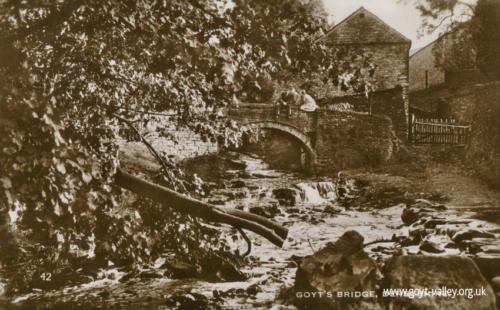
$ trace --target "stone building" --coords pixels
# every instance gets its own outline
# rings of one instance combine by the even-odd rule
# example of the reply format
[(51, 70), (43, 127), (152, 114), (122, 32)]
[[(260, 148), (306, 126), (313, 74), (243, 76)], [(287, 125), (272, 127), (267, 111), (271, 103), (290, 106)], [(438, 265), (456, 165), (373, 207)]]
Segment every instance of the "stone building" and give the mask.
[(436, 40), (427, 45), (415, 51), (410, 57), (409, 86), (409, 91), (411, 92), (429, 88), (435, 86), (445, 83), (445, 71), (437, 67), (433, 51), (436, 44)]
[(446, 33), (442, 35), (434, 41), (419, 49), (412, 53), (409, 60), (409, 91), (411, 93), (437, 87), (444, 84), (451, 84), (470, 83), (480, 81), (486, 77), (475, 67), (475, 60), (476, 52), (470, 39), (464, 31), (464, 26), (452, 32)]
[(409, 88), (410, 92), (410, 112), (418, 117), (431, 118), (453, 118), (459, 120), (464, 120), (462, 113), (463, 106), (453, 99), (456, 95), (467, 93), (469, 88), (476, 84), (488, 82), (489, 78), (476, 68), (476, 49), (465, 31), (466, 24), (462, 27), (442, 35), (434, 41), (412, 53), (410, 60)]
[[(375, 15), (361, 6), (360, 8), (330, 29), (321, 40), (330, 46), (346, 47), (355, 49), (359, 52), (372, 55), (372, 60), (376, 67), (373, 78), (375, 90), (370, 99), (373, 113), (388, 115), (392, 120), (397, 134), (401, 139), (406, 139), (409, 103), (408, 92), (409, 70), (409, 52), (411, 45), (411, 41), (396, 30), (388, 25)], [(337, 92), (331, 96), (333, 101), (352, 103), (359, 112), (368, 109), (368, 101), (359, 94), (342, 94)]]

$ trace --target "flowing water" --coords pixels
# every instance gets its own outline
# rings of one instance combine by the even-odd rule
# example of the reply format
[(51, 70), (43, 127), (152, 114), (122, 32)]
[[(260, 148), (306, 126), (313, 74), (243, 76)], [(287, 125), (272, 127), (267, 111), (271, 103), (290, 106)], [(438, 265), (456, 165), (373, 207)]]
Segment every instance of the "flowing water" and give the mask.
[(245, 163), (247, 168), (243, 171), (232, 171), (234, 180), (242, 180), (246, 184), (245, 188), (249, 191), (247, 197), (241, 200), (225, 202), (225, 207), (232, 208), (243, 205), (246, 212), (254, 207), (267, 207), (271, 204), (276, 204), (276, 200), (273, 190), (280, 189), (286, 189), (292, 193), (295, 201), (294, 206), (279, 205), (280, 214), (273, 219), (289, 229), (289, 235), (283, 247), (278, 248), (259, 236), (249, 233), (255, 245), (251, 254), (254, 259), (253, 263), (247, 267), (249, 273), (253, 275), (248, 282), (237, 283), (231, 283), (230, 286), (244, 288), (257, 284), (263, 290), (256, 295), (237, 297), (226, 301), (226, 308), (268, 308), (273, 305), (277, 295), (281, 289), (293, 286), (296, 268), (293, 258), (306, 256), (321, 248), (328, 242), (333, 242), (347, 230), (355, 230), (365, 237), (365, 241), (371, 241), (382, 238), (390, 238), (402, 224), (400, 217), (401, 207), (389, 208), (379, 212), (370, 212), (347, 210), (337, 204), (337, 180), (332, 178), (328, 179), (313, 179), (291, 173), (275, 171), (268, 168), (266, 164), (252, 157), (242, 156), (238, 159)]
[[(362, 210), (354, 206), (347, 208), (340, 206), (337, 200), (340, 185), (344, 190), (343, 195), (355, 195), (355, 187), (349, 179), (341, 184), (336, 178), (310, 178), (297, 174), (273, 170), (257, 158), (247, 155), (240, 155), (235, 160), (245, 169), (227, 171), (224, 182), (227, 186), (222, 189), (214, 190), (206, 200), (225, 208), (237, 208), (250, 211), (260, 210), (264, 212), (271, 210), (274, 214), (273, 220), (288, 228), (289, 234), (282, 248), (278, 248), (263, 238), (250, 232), (247, 233), (254, 244), (244, 271), (248, 276), (248, 280), (240, 282), (218, 283), (211, 283), (199, 280), (185, 280), (155, 279), (132, 281), (120, 284), (118, 275), (84, 285), (43, 294), (45, 299), (56, 297), (60, 300), (90, 299), (92, 304), (100, 303), (104, 309), (114, 305), (127, 309), (166, 309), (165, 298), (175, 294), (201, 294), (211, 299), (216, 295), (225, 294), (221, 301), (221, 307), (227, 309), (267, 309), (273, 307), (277, 309), (294, 308), (291, 306), (277, 305), (275, 299), (284, 288), (293, 286), (297, 264), (294, 258), (310, 255), (336, 239), (348, 230), (356, 230), (369, 242), (380, 239), (389, 239), (394, 235), (408, 234), (408, 229), (402, 224), (401, 215), (404, 205), (398, 205), (376, 210)], [(395, 248), (394, 243), (386, 242), (366, 247), (366, 251), (378, 262), (391, 255)], [(21, 304), (26, 300), (39, 300), (41, 293), (34, 293), (17, 299), (17, 304)], [(449, 220), (463, 218), (464, 214), (450, 210), (445, 216)], [(231, 244), (242, 252), (246, 251), (246, 244), (242, 241)], [(447, 249), (447, 254), (455, 254), (456, 249)], [(406, 250), (410, 253), (419, 249), (417, 245), (417, 249), (410, 247)], [(482, 223), (483, 227), (489, 223)]]

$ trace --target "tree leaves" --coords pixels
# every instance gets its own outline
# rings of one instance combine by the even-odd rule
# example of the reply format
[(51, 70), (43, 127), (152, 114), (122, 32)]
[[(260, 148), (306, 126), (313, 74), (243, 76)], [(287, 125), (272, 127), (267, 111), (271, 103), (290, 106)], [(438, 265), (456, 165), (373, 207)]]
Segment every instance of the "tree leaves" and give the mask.
[[(282, 0), (265, 1), (251, 0), (222, 1), (220, 6), (208, 0), (140, 0), (132, 2), (87, 0), (83, 1), (62, 0), (57, 2), (33, 1), (23, 3), (25, 11), (20, 18), (16, 6), (10, 2), (2, 3), (0, 13), (0, 39), (7, 62), (0, 62), (0, 170), (2, 189), (0, 199), (6, 205), (18, 204), (23, 206), (18, 225), (28, 239), (41, 245), (58, 249), (59, 257), (70, 257), (76, 253), (75, 247), (95, 248), (95, 254), (100, 261), (118, 263), (153, 259), (167, 249), (194, 261), (213, 255), (223, 255), (224, 238), (204, 232), (202, 225), (192, 218), (172, 212), (145, 199), (137, 198), (132, 211), (128, 210), (130, 199), (113, 186), (113, 176), (118, 165), (118, 122), (114, 115), (144, 123), (155, 113), (176, 113), (175, 125), (189, 127), (208, 139), (220, 139), (223, 145), (238, 145), (246, 129), (224, 121), (221, 110), (231, 102), (242, 100), (268, 101), (272, 99), (276, 84), (289, 80), (289, 74), (307, 79), (313, 71), (321, 75), (337, 56), (314, 41), (324, 30), (326, 22), (318, 1)], [(202, 195), (206, 193), (200, 178), (187, 176), (165, 157), (169, 170), (161, 172), (156, 181), (177, 190)], [(335, 75), (339, 75), (344, 71), (337, 67)]]
[(447, 71), (459, 71), (479, 68), (484, 74), (494, 77), (500, 76), (497, 55), (500, 50), (497, 43), (500, 38), (499, 21), (500, 4), (496, 1), (480, 0), (476, 1), (438, 0), (413, 0), (423, 19), (420, 32), (425, 33), (439, 32), (441, 36), (433, 47), (433, 55), (436, 60), (437, 66)]
[(10, 189), (12, 187), (12, 183), (10, 179), (11, 178), (3, 177), (1, 179), (0, 177), (0, 182), (1, 182), (4, 189)]
[(89, 174), (82, 171), (81, 174), (82, 180), (86, 183), (88, 184), (92, 179), (92, 176)]
[(59, 163), (57, 163), (56, 166), (57, 171), (58, 171), (62, 174), (66, 174), (66, 169), (63, 163), (61, 162)]

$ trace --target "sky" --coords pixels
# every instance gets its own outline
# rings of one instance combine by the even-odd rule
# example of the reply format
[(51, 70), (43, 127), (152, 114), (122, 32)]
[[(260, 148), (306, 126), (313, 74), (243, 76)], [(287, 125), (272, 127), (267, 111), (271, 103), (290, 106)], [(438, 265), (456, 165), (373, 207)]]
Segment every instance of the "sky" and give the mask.
[(412, 41), (411, 50), (422, 47), (436, 39), (439, 33), (435, 33), (419, 38), (417, 36), (417, 31), (421, 23), (419, 12), (414, 7), (413, 3), (400, 3), (396, 0), (323, 0), (325, 8), (330, 15), (328, 20), (336, 24), (341, 21), (361, 6), (368, 10), (376, 15), (386, 23), (401, 33)]

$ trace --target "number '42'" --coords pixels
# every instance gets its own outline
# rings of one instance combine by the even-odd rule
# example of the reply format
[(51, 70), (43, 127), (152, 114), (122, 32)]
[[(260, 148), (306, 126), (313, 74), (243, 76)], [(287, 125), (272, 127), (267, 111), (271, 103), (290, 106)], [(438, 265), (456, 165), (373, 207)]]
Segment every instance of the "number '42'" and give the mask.
[(43, 281), (51, 281), (51, 277), (52, 277), (51, 273), (47, 272), (42, 272), (40, 276)]

